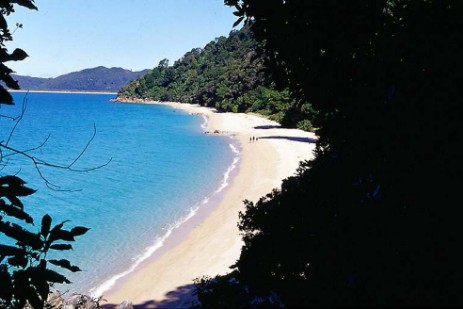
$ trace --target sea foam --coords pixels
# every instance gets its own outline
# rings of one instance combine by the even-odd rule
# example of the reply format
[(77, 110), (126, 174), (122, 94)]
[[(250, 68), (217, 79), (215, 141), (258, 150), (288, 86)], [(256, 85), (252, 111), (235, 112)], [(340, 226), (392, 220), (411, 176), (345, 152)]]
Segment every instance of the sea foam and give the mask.
[(206, 115), (203, 114), (201, 115), (204, 121), (203, 122), (201, 125), (201, 127), (204, 131), (205, 130), (207, 129), (208, 119)]
[[(83, 168), (97, 167), (112, 159), (109, 165), (88, 173), (76, 173), (50, 168), (45, 170), (47, 179), (69, 191), (51, 191), (39, 177), (33, 164), (27, 160), (18, 161), (21, 165), (19, 176), (38, 192), (27, 198), (28, 208), (35, 221), (39, 221), (45, 213), (51, 214), (56, 223), (72, 218), (71, 226), (85, 226), (92, 229), (77, 240), (73, 252), (55, 252), (51, 258), (68, 258), (84, 271), (65, 274), (73, 285), (55, 285), (58, 290), (88, 294), (91, 287), (94, 294), (101, 294), (119, 282), (147, 259), (155, 257), (160, 248), (168, 248), (169, 238), (177, 225), (183, 225), (186, 232), (194, 222), (182, 224), (192, 216), (202, 219), (220, 198), (219, 188), (231, 182), (233, 174), (231, 164), (238, 162), (233, 158), (237, 155), (231, 151), (229, 137), (203, 134), (208, 120), (206, 116), (192, 116), (187, 113), (172, 113), (172, 109), (165, 106), (138, 104), (113, 104), (108, 102), (115, 95), (54, 94), (44, 93), (28, 93), (28, 109), (12, 140), (19, 149), (30, 149), (35, 147), (51, 133), (52, 138), (34, 154), (53, 163), (68, 164), (79, 154), (93, 132), (93, 122), (97, 126), (98, 132), (91, 144), (76, 164)], [(13, 105), (7, 114), (14, 116), (21, 113), (21, 105)], [(14, 93), (15, 102), (23, 101), (24, 94)], [(18, 165), (10, 164), (10, 173), (17, 173)]]
[[(185, 223), (196, 215), (200, 207), (203, 207), (208, 204), (211, 199), (219, 194), (229, 185), (229, 181), (232, 172), (236, 167), (240, 159), (240, 152), (234, 144), (230, 143), (229, 146), (234, 155), (232, 162), (223, 175), (222, 181), (217, 189), (203, 199), (201, 203), (197, 204), (190, 208), (188, 214), (172, 224), (162, 236), (156, 238), (153, 244), (145, 248), (142, 254), (139, 255), (132, 259), (133, 261), (129, 268), (121, 272), (120, 272), (106, 280), (101, 284), (91, 289), (90, 294), (94, 297), (99, 297), (112, 288), (116, 284), (118, 280), (130, 274), (143, 262), (151, 257), (158, 250), (162, 248), (165, 242), (175, 230), (179, 228)], [(207, 118), (203, 115), (205, 122), (200, 126), (205, 128), (207, 125)]]
[(179, 228), (181, 225), (189, 220), (197, 213), (198, 207), (195, 207), (190, 209), (189, 213), (185, 217), (173, 224), (173, 226), (167, 229), (166, 233), (162, 236), (157, 238), (155, 242), (150, 246), (145, 249), (142, 254), (133, 258), (133, 262), (128, 269), (117, 274), (105, 281), (100, 285), (94, 288), (90, 289), (90, 293), (92, 297), (98, 297), (102, 295), (109, 290), (115, 285), (118, 280), (128, 275), (134, 271), (139, 265), (150, 257), (159, 249), (163, 246), (165, 242), (175, 229)]

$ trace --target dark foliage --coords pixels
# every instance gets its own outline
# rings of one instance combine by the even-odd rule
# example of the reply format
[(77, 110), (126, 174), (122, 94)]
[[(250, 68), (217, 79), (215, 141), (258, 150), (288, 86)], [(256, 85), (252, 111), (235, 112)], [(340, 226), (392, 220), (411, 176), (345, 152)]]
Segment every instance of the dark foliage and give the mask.
[[(463, 282), (460, 243), (461, 228), (458, 203), (461, 169), (461, 129), (458, 123), (461, 101), (458, 82), (461, 78), (462, 6), (459, 1), (313, 1), (280, 0), (264, 1), (240, 1), (226, 0), (227, 4), (236, 6), (238, 15), (252, 20), (251, 29), (259, 40), (265, 40), (266, 60), (279, 86), (288, 86), (292, 94), (304, 101), (310, 101), (319, 114), (316, 122), (319, 138), (315, 160), (303, 165), (297, 176), (287, 179), (280, 191), (275, 191), (255, 204), (247, 203), (239, 225), (246, 241), (234, 273), (198, 285), (199, 297), (205, 307), (236, 305), (236, 299), (241, 299), (241, 307), (266, 307), (262, 301), (275, 292), (286, 306), (349, 305), (376, 306), (380, 305), (411, 306), (463, 305), (461, 286)], [(239, 287), (226, 283), (233, 279)]]
[[(5, 42), (12, 40), (12, 36), (5, 17), (14, 12), (14, 4), (28, 8), (37, 10), (33, 0), (17, 0), (13, 1), (0, 1), (0, 81), (9, 88), (14, 89), (19, 89), (19, 86), (16, 80), (11, 77), (12, 70), (3, 63), (10, 61), (17, 61), (24, 60), (28, 55), (21, 49), (16, 49), (10, 54), (5, 47)], [(13, 100), (12, 96), (5, 89), (1, 84), (0, 87), (0, 104), (12, 104)], [(21, 28), (22, 24), (16, 24), (16, 28)]]
[[(238, 112), (257, 112), (279, 122), (284, 126), (298, 126), (302, 129), (311, 129), (311, 121), (313, 111), (308, 103), (303, 104), (304, 108), (289, 96), (288, 90), (283, 88), (277, 89), (271, 78), (264, 74), (266, 68), (263, 63), (263, 56), (257, 53), (263, 47), (254, 38), (247, 25), (240, 30), (233, 30), (228, 37), (219, 37), (202, 48), (196, 48), (187, 53), (172, 66), (168, 65), (167, 59), (161, 61), (157, 67), (141, 78), (134, 81), (119, 91), (119, 98), (131, 99), (135, 98), (159, 101), (172, 101), (190, 103), (195, 103), (205, 106), (216, 107), (219, 111)], [(306, 122), (301, 122), (304, 118)]]
[[(72, 265), (68, 260), (62, 259), (58, 260), (50, 259), (49, 255), (54, 251), (72, 250), (72, 245), (65, 242), (75, 241), (75, 237), (85, 234), (89, 229), (80, 226), (67, 230), (63, 229), (65, 222), (52, 226), (52, 218), (48, 215), (43, 216), (38, 232), (33, 219), (25, 209), (23, 204), (19, 198), (33, 194), (35, 191), (25, 186), (25, 182), (16, 176), (0, 176), (0, 239), (3, 243), (0, 243), (0, 308), (23, 308), (27, 305), (35, 309), (43, 308), (51, 287), (56, 283), (70, 283), (67, 278), (58, 272), (49, 268), (50, 264), (75, 272), (81, 270), (76, 266)], [(9, 88), (18, 89), (18, 83), (10, 76), (11, 70), (3, 63), (12, 60), (22, 60), (27, 56), (25, 52), (19, 49), (14, 50), (10, 55), (4, 46), (4, 42), (12, 39), (5, 17), (14, 11), (14, 4), (20, 5), (30, 9), (36, 9), (32, 0), (12, 0), (8, 1), (0, 1), (0, 78)], [(0, 104), (14, 104), (11, 95), (0, 84)], [(5, 142), (0, 140), (0, 162), (3, 167), (6, 163), (3, 156), (3, 149), (15, 150), (8, 146), (9, 139)], [(15, 151), (26, 156), (25, 152)]]
[(89, 230), (84, 227), (75, 227), (70, 230), (63, 229), (65, 221), (52, 227), (52, 218), (48, 215), (43, 216), (41, 223), (40, 230), (36, 232), (30, 231), (34, 226), (33, 220), (27, 212), (18, 197), (32, 195), (35, 191), (26, 187), (24, 181), (15, 176), (2, 176), (0, 180), (0, 235), (3, 240), (8, 239), (7, 244), (0, 244), (0, 280), (1, 284), (0, 295), (0, 308), (23, 308), (27, 303), (34, 308), (42, 308), (54, 283), (71, 283), (65, 276), (49, 268), (49, 263), (73, 272), (80, 271), (78, 267), (73, 265), (67, 260), (63, 259), (59, 260), (49, 259), (49, 255), (52, 251), (72, 250), (72, 245), (64, 243), (74, 241), (76, 237), (84, 234)]

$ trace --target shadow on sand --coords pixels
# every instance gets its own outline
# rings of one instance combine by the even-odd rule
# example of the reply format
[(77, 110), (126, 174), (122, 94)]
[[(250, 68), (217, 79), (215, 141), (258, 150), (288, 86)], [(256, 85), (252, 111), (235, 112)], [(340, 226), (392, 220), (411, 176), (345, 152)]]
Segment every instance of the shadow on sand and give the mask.
[(302, 137), (284, 136), (261, 136), (263, 137), (259, 137), (259, 139), (284, 139), (292, 141), (302, 142), (309, 143), (316, 143), (317, 141), (317, 139), (308, 137)]
[[(193, 295), (194, 289), (194, 284), (186, 285), (177, 288), (173, 291), (168, 292), (165, 296), (163, 300), (158, 301), (154, 300), (147, 301), (143, 303), (133, 304), (133, 309), (141, 309), (164, 308), (189, 308), (196, 303), (196, 296)], [(105, 304), (101, 308), (108, 309), (112, 309), (116, 308), (118, 304)]]

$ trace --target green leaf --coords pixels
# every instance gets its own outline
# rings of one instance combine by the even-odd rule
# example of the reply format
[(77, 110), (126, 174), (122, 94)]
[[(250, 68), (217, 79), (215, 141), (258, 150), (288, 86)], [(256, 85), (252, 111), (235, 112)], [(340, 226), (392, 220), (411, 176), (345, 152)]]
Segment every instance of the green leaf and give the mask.
[(81, 269), (79, 267), (71, 265), (69, 261), (64, 259), (60, 259), (62, 260), (49, 260), (50, 263), (60, 267), (65, 268), (73, 272), (81, 271)]
[(50, 231), (50, 230), (52, 219), (47, 213), (42, 219), (41, 234), (45, 237), (47, 237)]

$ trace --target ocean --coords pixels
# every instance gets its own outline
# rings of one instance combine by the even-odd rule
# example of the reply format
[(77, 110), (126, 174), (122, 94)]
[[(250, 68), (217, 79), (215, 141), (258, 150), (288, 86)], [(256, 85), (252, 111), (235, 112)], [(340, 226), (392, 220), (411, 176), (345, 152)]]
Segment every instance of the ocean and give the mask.
[[(71, 167), (84, 172), (46, 166), (40, 166), (42, 178), (30, 160), (19, 155), (9, 156), (6, 167), (0, 171), (1, 175), (14, 174), (26, 181), (28, 186), (38, 191), (34, 195), (22, 198), (26, 210), (32, 214), (38, 230), (42, 215), (49, 214), (53, 217), (53, 225), (65, 220), (70, 220), (64, 227), (83, 226), (90, 228), (88, 233), (77, 238), (73, 245), (74, 249), (63, 256), (56, 254), (47, 258), (66, 258), (81, 268), (81, 272), (74, 273), (62, 271), (74, 284), (56, 287), (62, 290), (100, 295), (113, 285), (117, 279), (128, 274), (140, 263), (160, 248), (171, 231), (193, 216), (200, 207), (212, 207), (211, 200), (218, 196), (230, 181), (229, 177), (239, 158), (237, 142), (230, 137), (204, 134), (207, 118), (190, 114), (164, 106), (136, 104), (110, 103), (116, 95), (104, 94), (41, 93), (14, 93), (16, 106), (1, 106), (0, 115), (19, 116), (24, 105), (24, 115), (12, 134), (9, 145), (20, 150), (34, 149), (27, 153), (54, 165), (67, 166), (79, 158)], [(1, 139), (6, 141), (15, 124), (11, 119), (1, 117)]]

